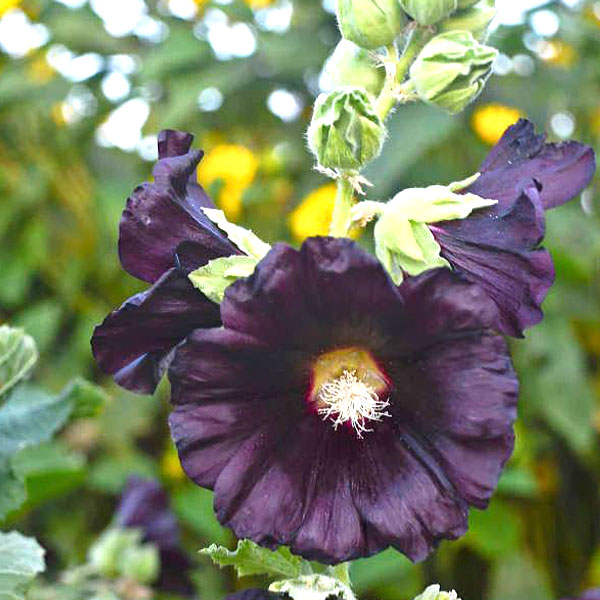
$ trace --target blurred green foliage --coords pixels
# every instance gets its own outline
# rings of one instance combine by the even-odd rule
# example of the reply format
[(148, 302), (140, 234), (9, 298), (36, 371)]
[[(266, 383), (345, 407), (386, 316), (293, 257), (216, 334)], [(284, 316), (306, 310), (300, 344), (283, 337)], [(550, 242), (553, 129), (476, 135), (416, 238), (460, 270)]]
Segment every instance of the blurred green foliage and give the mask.
[[(98, 419), (84, 413), (55, 440), (19, 453), (11, 465), (33, 499), (10, 520), (47, 547), (50, 575), (81, 563), (90, 544), (110, 521), (116, 498), (131, 472), (161, 478), (169, 490), (191, 554), (212, 542), (234, 546), (233, 536), (218, 525), (211, 510), (211, 494), (185, 481), (167, 431), (168, 394), (165, 383), (153, 398), (136, 397), (116, 388), (95, 369), (88, 344), (94, 325), (142, 285), (120, 269), (116, 249), (119, 216), (134, 185), (150, 177), (152, 136), (165, 127), (191, 130), (208, 153), (226, 145), (244, 146), (255, 158), (243, 183), (235, 179), (237, 163), (212, 178), (207, 187), (219, 199), (221, 190), (235, 190), (242, 200), (236, 217), (270, 242), (291, 237), (286, 216), (310, 192), (327, 182), (313, 168), (303, 137), (318, 87), (320, 69), (339, 38), (333, 16), (316, 0), (283, 0), (256, 12), (241, 0), (224, 3), (198, 2), (198, 12), (186, 19), (171, 14), (176, 3), (146, 1), (146, 26), (120, 36), (110, 35), (95, 9), (114, 2), (81, 2), (77, 9), (52, 0), (25, 0), (21, 6), (32, 22), (47, 27), (48, 41), (21, 57), (0, 50), (0, 320), (24, 327), (36, 339), (41, 355), (37, 381), (57, 392), (76, 374), (103, 383), (111, 399)], [(353, 577), (362, 598), (384, 600), (411, 598), (430, 582), (457, 589), (464, 600), (550, 600), (600, 583), (600, 414), (600, 192), (592, 192), (549, 215), (547, 241), (557, 264), (557, 283), (545, 305), (546, 321), (513, 346), (522, 387), (516, 449), (488, 511), (472, 511), (470, 533), (459, 542), (442, 544), (438, 553), (417, 567), (392, 550), (353, 565)], [(497, 113), (485, 119), (478, 107), (498, 104), (515, 108), (556, 137), (566, 134), (600, 148), (600, 3), (551, 1), (540, 4), (559, 19), (559, 31), (545, 37), (536, 34), (527, 15), (522, 24), (499, 28), (489, 41), (503, 52), (506, 74), (494, 76), (476, 106), (455, 118), (421, 105), (404, 106), (391, 118), (389, 139), (383, 154), (368, 170), (375, 199), (384, 199), (405, 186), (452, 182), (474, 172), (485, 154)], [(117, 107), (137, 98), (137, 112), (149, 109), (140, 140), (127, 151), (111, 146), (101, 127)], [(257, 47), (249, 56), (226, 59), (216, 54), (209, 26), (221, 23), (245, 24)], [(217, 570), (206, 558), (196, 558), (199, 597), (217, 600), (238, 585), (232, 573)], [(85, 75), (67, 77), (56, 56), (87, 57), (97, 66)], [(276, 90), (285, 90), (298, 110), (284, 121), (267, 107)], [(118, 99), (106, 97), (108, 75), (129, 81)], [(272, 22), (275, 9), (280, 22), (292, 8), (290, 25), (279, 32)]]

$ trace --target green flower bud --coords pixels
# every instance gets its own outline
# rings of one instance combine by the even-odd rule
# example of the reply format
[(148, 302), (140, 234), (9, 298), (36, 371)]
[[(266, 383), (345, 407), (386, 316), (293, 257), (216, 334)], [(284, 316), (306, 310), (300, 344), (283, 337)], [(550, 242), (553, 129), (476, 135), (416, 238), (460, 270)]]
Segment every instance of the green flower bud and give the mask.
[(337, 16), (340, 29), (343, 37), (366, 49), (372, 49), (392, 43), (406, 24), (407, 19), (400, 7), (398, 0), (337, 0)]
[(140, 584), (152, 584), (158, 577), (160, 569), (160, 560), (157, 546), (150, 544), (145, 545), (128, 548), (122, 555), (119, 567), (119, 571), (122, 576), (129, 578)]
[(440, 591), (440, 585), (432, 585), (425, 590), (422, 594), (418, 596), (415, 600), (460, 600), (457, 595), (456, 591), (446, 592)]
[(457, 0), (458, 8), (459, 9), (463, 9), (467, 8), (475, 4), (480, 0)]
[(363, 88), (375, 97), (379, 94), (384, 84), (385, 74), (384, 69), (376, 67), (368, 52), (347, 39), (342, 39), (337, 46), (325, 65), (324, 71), (335, 87), (358, 87)]
[(141, 533), (137, 530), (109, 529), (100, 536), (90, 549), (88, 558), (91, 565), (102, 575), (110, 578), (115, 577), (120, 573), (121, 561), (123, 554), (130, 548), (134, 547), (141, 542)]
[(321, 166), (332, 169), (358, 170), (380, 153), (385, 137), (385, 127), (376, 112), (370, 95), (359, 88), (344, 88), (318, 96), (316, 100), (312, 121), (307, 133), (309, 146)]
[(452, 114), (460, 112), (481, 93), (491, 73), (493, 64), (498, 54), (496, 49), (479, 43), (469, 31), (453, 31), (436, 36), (425, 46), (410, 69), (411, 81), (422, 100), (439, 107)]
[(432, 25), (447, 17), (452, 13), (458, 9), (457, 0), (399, 0), (406, 13), (421, 25)]
[(439, 25), (442, 32), (448, 32), (456, 30), (463, 30), (471, 32), (478, 41), (483, 42), (488, 38), (488, 27), (496, 15), (495, 0), (482, 0), (473, 6), (457, 12)]

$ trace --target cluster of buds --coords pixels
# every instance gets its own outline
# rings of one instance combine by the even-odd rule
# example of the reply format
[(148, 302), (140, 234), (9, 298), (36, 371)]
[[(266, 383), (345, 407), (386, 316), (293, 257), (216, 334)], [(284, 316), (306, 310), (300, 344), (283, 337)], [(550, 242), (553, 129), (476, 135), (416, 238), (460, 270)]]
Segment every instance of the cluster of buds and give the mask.
[[(336, 89), (328, 94), (322, 94), (317, 101), (308, 134), (309, 145), (321, 168), (336, 171), (359, 170), (379, 154), (386, 134), (384, 119), (395, 98), (407, 93), (452, 114), (460, 112), (482, 92), (498, 53), (495, 49), (485, 45), (490, 24), (496, 13), (494, 0), (337, 0), (337, 19), (343, 38), (325, 65), (325, 74)], [(398, 39), (407, 39), (409, 31), (420, 28), (428, 42), (423, 44), (410, 69), (409, 81), (394, 80), (391, 93), (384, 76), (395, 78), (396, 69), (393, 57), (378, 61), (373, 52), (382, 47), (394, 47)], [(388, 94), (383, 102), (378, 96)], [(386, 74), (381, 67), (386, 64)]]

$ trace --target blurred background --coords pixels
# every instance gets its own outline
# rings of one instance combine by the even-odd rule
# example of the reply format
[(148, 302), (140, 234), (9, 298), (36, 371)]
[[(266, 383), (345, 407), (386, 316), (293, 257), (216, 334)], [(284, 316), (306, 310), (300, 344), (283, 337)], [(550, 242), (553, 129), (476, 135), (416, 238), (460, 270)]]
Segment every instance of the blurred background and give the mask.
[[(198, 177), (231, 219), (251, 227), (266, 240), (299, 242), (308, 235), (326, 233), (335, 188), (313, 169), (303, 138), (315, 96), (329, 85), (322, 66), (339, 39), (330, 0), (0, 0), (0, 321), (24, 327), (35, 339), (42, 353), (35, 383), (56, 391), (75, 374), (103, 384), (111, 398), (100, 419), (78, 420), (45, 448), (45, 467), (27, 474), (28, 502), (4, 523), (35, 535), (48, 550), (49, 575), (83, 562), (88, 546), (109, 522), (119, 493), (132, 472), (160, 479), (168, 489), (194, 563), (199, 599), (220, 600), (229, 590), (261, 581), (240, 581), (197, 556), (196, 550), (214, 541), (233, 547), (234, 539), (213, 519), (211, 494), (186, 482), (167, 432), (168, 390), (163, 385), (154, 397), (136, 397), (117, 388), (95, 369), (88, 344), (94, 325), (141, 286), (118, 266), (117, 225), (127, 197), (136, 184), (149, 178), (156, 155), (156, 134), (165, 127), (190, 130), (206, 153)], [(464, 600), (551, 600), (600, 583), (600, 191), (599, 187), (549, 215), (547, 243), (557, 263), (557, 283), (545, 304), (546, 320), (513, 347), (522, 385), (517, 448), (488, 511), (472, 513), (470, 533), (457, 543), (445, 543), (427, 563), (415, 566), (392, 550), (355, 564), (353, 573), (359, 595), (366, 600), (410, 599), (432, 581), (457, 590)], [(520, 115), (529, 117), (554, 140), (576, 138), (600, 149), (600, 1), (497, 0), (499, 13), (490, 43), (502, 52), (484, 95), (462, 115), (454, 118), (420, 104), (401, 108), (390, 121), (390, 138), (382, 156), (366, 174), (376, 185), (373, 197), (384, 200), (403, 187), (459, 180), (476, 171), (487, 150)]]

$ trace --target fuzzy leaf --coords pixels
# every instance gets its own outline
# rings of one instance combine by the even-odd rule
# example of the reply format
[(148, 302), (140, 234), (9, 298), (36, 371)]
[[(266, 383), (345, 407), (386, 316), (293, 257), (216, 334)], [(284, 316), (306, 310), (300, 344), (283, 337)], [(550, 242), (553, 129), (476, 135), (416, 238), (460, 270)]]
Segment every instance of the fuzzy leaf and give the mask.
[(209, 219), (215, 223), (219, 228), (225, 232), (230, 240), (244, 253), (259, 260), (263, 258), (271, 248), (269, 244), (263, 241), (251, 231), (228, 221), (223, 211), (216, 209), (203, 208), (202, 209)]
[(34, 340), (21, 329), (11, 327), (3, 324), (0, 328), (0, 398), (8, 393), (12, 388), (29, 375), (37, 361), (38, 357), (38, 352)]
[(295, 578), (310, 569), (309, 565), (299, 557), (292, 555), (289, 549), (283, 546), (274, 551), (263, 548), (249, 540), (240, 540), (235, 551), (231, 551), (226, 548), (214, 544), (200, 551), (201, 554), (208, 556), (220, 567), (231, 566), (235, 568), (239, 577), (264, 574), (273, 576)]
[(17, 532), (0, 533), (0, 600), (24, 600), (27, 588), (35, 576), (45, 570), (44, 550), (34, 539), (26, 537)]
[(251, 275), (253, 272), (258, 261), (255, 257), (235, 255), (233, 256), (218, 258), (210, 261), (205, 265), (190, 273), (188, 276), (193, 285), (212, 301), (218, 304), (222, 301), (227, 288), (239, 278)]

